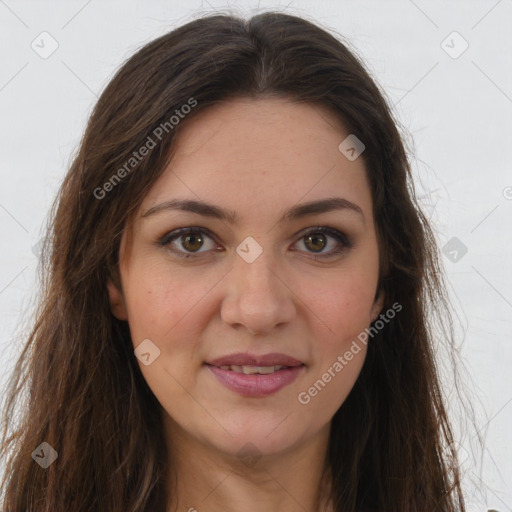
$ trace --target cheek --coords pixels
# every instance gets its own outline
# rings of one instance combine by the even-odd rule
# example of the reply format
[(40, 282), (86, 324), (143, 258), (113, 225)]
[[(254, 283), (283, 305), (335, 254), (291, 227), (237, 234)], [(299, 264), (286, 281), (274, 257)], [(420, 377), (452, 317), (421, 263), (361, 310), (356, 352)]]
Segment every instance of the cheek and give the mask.
[(297, 399), (303, 412), (314, 418), (313, 430), (331, 419), (344, 402), (351, 391), (360, 373), (366, 354), (366, 346), (360, 343), (358, 347), (349, 344), (342, 350), (338, 350), (316, 366), (310, 379), (298, 394)]
[(339, 345), (350, 341), (368, 326), (371, 320), (371, 311), (374, 301), (377, 279), (371, 272), (367, 273), (363, 270), (353, 269), (341, 270), (335, 277), (331, 274), (322, 279), (314, 279), (304, 282), (304, 288), (301, 292), (305, 306), (312, 312), (317, 320), (318, 327), (322, 332), (317, 339), (324, 340), (326, 346)]
[[(363, 364), (366, 352), (365, 338), (361, 335), (369, 325), (369, 311), (372, 303), (373, 295), (360, 288), (347, 286), (341, 291), (329, 294), (323, 302), (315, 301), (315, 306), (320, 313), (323, 323), (327, 326), (329, 335), (325, 336), (326, 329), (322, 327), (321, 332), (317, 330), (316, 335), (314, 377), (330, 383), (328, 385), (338, 398), (346, 396), (354, 383)], [(330, 393), (324, 393), (326, 397)]]
[[(127, 281), (126, 290), (127, 304), (129, 323), (135, 338), (139, 337), (160, 338), (165, 335), (172, 337), (173, 332), (185, 330), (197, 325), (197, 310), (208, 295), (215, 283), (215, 278), (204, 275), (195, 275), (193, 281), (183, 272), (170, 272), (168, 267), (160, 265), (154, 265), (134, 270)], [(193, 322), (189, 320), (193, 317)]]
[(150, 339), (158, 348), (160, 353), (148, 367), (139, 361), (139, 367), (147, 383), (159, 401), (167, 411), (177, 412), (190, 406), (188, 394), (183, 392), (183, 388), (193, 388), (195, 375), (191, 369), (197, 365), (196, 349), (204, 326), (200, 323), (207, 321), (206, 308), (208, 294), (218, 279), (200, 276), (190, 280), (190, 274), (169, 270), (169, 266), (157, 265), (134, 266), (126, 277), (125, 294), (127, 301), (128, 318), (133, 345), (137, 347), (143, 340)]
[(314, 356), (310, 374), (298, 397), (298, 401), (312, 417), (316, 418), (315, 424), (320, 424), (333, 416), (343, 403), (355, 384), (365, 360), (367, 349), (365, 337), (361, 335), (370, 324), (370, 313), (374, 297), (374, 281), (361, 273), (340, 274), (336, 280), (330, 280), (326, 283), (317, 282), (315, 292), (310, 295), (307, 305), (315, 314), (310, 316), (315, 325), (312, 329), (313, 337), (315, 341)]
[(365, 360), (367, 348), (366, 344), (365, 329), (370, 325), (372, 308), (377, 280), (377, 274), (363, 267), (359, 268), (352, 267), (340, 271), (334, 278), (331, 274), (327, 280), (311, 280), (309, 288), (310, 292), (306, 305), (315, 315), (309, 314), (315, 324), (311, 328), (315, 341), (314, 358), (310, 377), (307, 382), (307, 388), (301, 389), (302, 397), (299, 401), (314, 417), (322, 418), (331, 417), (343, 403), (355, 384)]

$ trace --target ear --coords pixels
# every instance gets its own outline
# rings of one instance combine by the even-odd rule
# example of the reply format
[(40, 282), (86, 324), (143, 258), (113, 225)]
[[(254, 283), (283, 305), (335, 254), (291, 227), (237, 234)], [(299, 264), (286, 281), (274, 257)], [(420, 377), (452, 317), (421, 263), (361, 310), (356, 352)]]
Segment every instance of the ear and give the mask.
[(107, 287), (109, 295), (111, 310), (113, 314), (117, 319), (122, 320), (127, 320), (128, 316), (124, 298), (122, 293), (112, 281), (110, 278), (107, 282)]
[(376, 297), (371, 309), (370, 315), (371, 317), (371, 322), (375, 321), (381, 313), (384, 302), (385, 296), (384, 291), (381, 289), (378, 293), (377, 297)]

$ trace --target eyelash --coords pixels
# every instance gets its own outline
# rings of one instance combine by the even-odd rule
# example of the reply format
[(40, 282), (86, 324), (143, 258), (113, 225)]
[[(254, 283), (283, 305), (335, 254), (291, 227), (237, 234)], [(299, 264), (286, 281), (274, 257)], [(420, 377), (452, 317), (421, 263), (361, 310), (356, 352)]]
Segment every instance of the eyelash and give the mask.
[[(199, 257), (207, 251), (192, 253), (186, 253), (174, 249), (170, 247), (171, 242), (183, 236), (190, 234), (205, 234), (214, 241), (215, 237), (208, 229), (200, 227), (187, 227), (174, 230), (168, 233), (158, 240), (159, 245), (166, 247), (174, 254), (181, 258), (189, 259)], [(327, 254), (319, 254), (312, 253), (313, 259), (317, 260), (331, 258), (352, 247), (352, 243), (345, 234), (333, 228), (326, 226), (317, 226), (308, 230), (300, 235), (299, 240), (303, 239), (309, 235), (321, 233), (326, 234), (336, 239), (340, 246), (336, 249), (332, 250)]]

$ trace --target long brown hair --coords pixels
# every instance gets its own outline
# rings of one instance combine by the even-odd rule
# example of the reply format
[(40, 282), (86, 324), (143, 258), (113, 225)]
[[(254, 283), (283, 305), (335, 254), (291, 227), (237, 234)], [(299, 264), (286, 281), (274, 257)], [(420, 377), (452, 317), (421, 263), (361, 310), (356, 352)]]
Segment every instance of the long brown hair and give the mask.
[[(379, 286), (385, 293), (384, 311), (396, 302), (404, 309), (369, 341), (366, 360), (354, 388), (333, 418), (327, 459), (333, 476), (332, 497), (336, 512), (447, 512), (464, 511), (457, 459), (434, 356), (431, 315), (445, 312), (446, 300), (435, 237), (415, 199), (407, 153), (386, 98), (352, 50), (338, 38), (306, 19), (269, 11), (246, 20), (226, 14), (208, 15), (190, 22), (147, 44), (125, 62), (101, 95), (90, 118), (83, 139), (52, 208), (41, 263), (43, 291), (34, 324), (16, 366), (5, 403), (2, 455), (10, 455), (3, 483), (3, 512), (164, 512), (168, 502), (165, 487), (169, 464), (162, 427), (162, 408), (144, 380), (133, 352), (128, 325), (112, 316), (105, 282), (111, 277), (119, 284), (117, 267), (120, 238), (146, 194), (170, 161), (176, 133), (192, 118), (212, 105), (237, 97), (276, 97), (328, 107), (365, 145), (364, 157), (371, 191), (381, 259)], [(44, 469), (33, 461), (33, 452), (45, 441), (58, 453), (57, 461)], [(17, 425), (13, 426), (16, 406), (21, 406), (24, 388), (29, 392)], [(143, 159), (133, 157), (142, 146), (149, 148)]]

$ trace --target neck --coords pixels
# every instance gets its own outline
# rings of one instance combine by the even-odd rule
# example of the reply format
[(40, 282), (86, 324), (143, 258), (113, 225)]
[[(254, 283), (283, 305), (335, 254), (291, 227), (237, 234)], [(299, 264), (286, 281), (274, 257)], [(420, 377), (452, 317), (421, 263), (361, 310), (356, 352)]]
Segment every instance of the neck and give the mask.
[(206, 510), (214, 512), (233, 512), (242, 510), (249, 512), (328, 512), (332, 511), (328, 494), (331, 483), (330, 472), (325, 471), (328, 439), (330, 424), (302, 445), (287, 449), (285, 452), (262, 454), (252, 460), (222, 452), (210, 445), (193, 438), (169, 418), (167, 428), (171, 459), (168, 490), (170, 498), (168, 512), (178, 511), (199, 512)]

